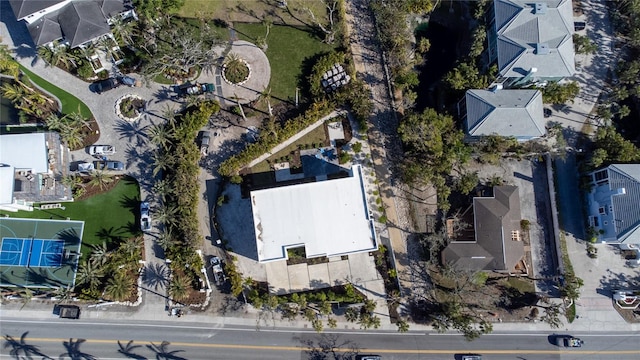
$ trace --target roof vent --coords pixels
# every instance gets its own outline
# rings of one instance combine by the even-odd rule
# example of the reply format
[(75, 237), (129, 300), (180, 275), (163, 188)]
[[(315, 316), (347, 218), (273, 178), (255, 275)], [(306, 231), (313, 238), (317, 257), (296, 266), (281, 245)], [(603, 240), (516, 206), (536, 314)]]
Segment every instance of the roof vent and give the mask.
[(544, 43), (536, 43), (536, 54), (539, 55), (546, 55), (550, 53), (550, 50), (548, 44)]
[(495, 93), (498, 92), (498, 91), (503, 89), (503, 85), (501, 84), (496, 84), (495, 86), (491, 88), (491, 91)]
[(547, 4), (545, 3), (535, 3), (534, 6), (534, 13), (537, 14), (546, 14), (547, 10)]
[(626, 189), (624, 188), (618, 188), (614, 190), (612, 195), (622, 195), (626, 194)]

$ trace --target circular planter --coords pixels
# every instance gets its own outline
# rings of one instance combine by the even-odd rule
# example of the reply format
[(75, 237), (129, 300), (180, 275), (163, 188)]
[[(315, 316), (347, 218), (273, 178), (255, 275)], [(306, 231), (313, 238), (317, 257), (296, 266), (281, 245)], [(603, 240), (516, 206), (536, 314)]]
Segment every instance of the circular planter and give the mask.
[(221, 74), (225, 82), (232, 85), (242, 85), (246, 83), (249, 79), (251, 76), (251, 67), (246, 61), (242, 59), (238, 59), (239, 63), (240, 62), (246, 67), (247, 73), (246, 77), (243, 78), (245, 79), (237, 79), (233, 77), (232, 76), (230, 80), (227, 76), (227, 72), (228, 68), (226, 63), (223, 65)]
[(128, 121), (135, 121), (139, 119), (142, 115), (143, 110), (146, 109), (146, 101), (142, 97), (132, 94), (128, 94), (118, 99), (115, 104), (115, 111), (117, 116), (122, 119)]

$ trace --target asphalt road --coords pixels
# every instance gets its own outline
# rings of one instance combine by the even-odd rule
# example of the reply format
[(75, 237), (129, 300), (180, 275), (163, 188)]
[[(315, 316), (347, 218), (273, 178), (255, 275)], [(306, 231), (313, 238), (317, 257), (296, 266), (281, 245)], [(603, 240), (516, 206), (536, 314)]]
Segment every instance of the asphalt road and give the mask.
[(394, 332), (340, 332), (317, 334), (311, 331), (269, 330), (257, 331), (253, 328), (206, 326), (199, 324), (160, 322), (130, 324), (106, 321), (102, 322), (90, 322), (79, 320), (24, 320), (2, 317), (3, 344), (0, 358), (16, 358), (9, 353), (14, 349), (29, 350), (34, 358), (110, 359), (122, 358), (149, 359), (277, 359), (349, 359), (358, 354), (379, 354), (385, 359), (457, 359), (459, 354), (482, 353), (486, 359), (638, 359), (640, 355), (638, 344), (640, 334), (572, 334), (585, 340), (583, 348), (566, 350), (560, 349), (549, 342), (548, 334), (532, 333), (488, 335), (470, 343), (457, 334), (431, 334), (420, 332), (401, 334)]

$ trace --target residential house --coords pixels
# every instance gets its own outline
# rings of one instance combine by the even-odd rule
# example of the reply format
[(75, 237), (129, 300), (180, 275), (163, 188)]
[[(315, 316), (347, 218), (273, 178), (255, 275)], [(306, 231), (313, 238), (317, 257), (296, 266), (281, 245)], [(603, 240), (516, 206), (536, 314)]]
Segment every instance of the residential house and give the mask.
[(61, 185), (59, 182), (68, 169), (68, 150), (60, 142), (58, 133), (32, 133), (25, 134), (0, 135), (0, 209), (9, 211), (26, 210), (32, 210), (33, 202), (47, 202), (72, 201), (71, 189)]
[(30, 34), (34, 42), (38, 46), (48, 45), (55, 41), (66, 44), (72, 49), (95, 41), (105, 36), (111, 35), (110, 23), (114, 17), (119, 16), (123, 18), (136, 17), (135, 13), (129, 0), (9, 0), (17, 20), (25, 20)]
[(464, 99), (458, 106), (459, 115), (463, 120), (464, 128), (468, 141), (476, 140), (481, 137), (494, 134), (507, 137), (513, 137), (520, 141), (525, 141), (544, 136), (546, 132), (545, 127), (541, 92), (536, 90), (502, 90), (500, 86), (490, 90), (468, 90)]
[(589, 173), (591, 188), (588, 194), (588, 223), (595, 230), (594, 235), (600, 243), (616, 243), (621, 245), (640, 244), (640, 164), (612, 164), (605, 168)]
[(459, 269), (479, 271), (515, 272), (524, 256), (524, 247), (521, 232), (521, 216), (519, 192), (517, 186), (494, 186), (492, 197), (477, 197), (473, 199), (473, 227), (474, 235), (469, 239), (460, 239), (454, 238), (442, 252), (442, 258), (443, 262)]
[[(357, 165), (351, 168), (350, 176), (336, 179), (329, 179), (325, 176), (316, 178), (314, 182), (299, 183), (260, 190), (250, 191), (250, 197), (257, 252), (257, 260), (265, 266), (270, 291), (279, 294), (330, 287), (350, 282), (365, 284), (369, 281), (379, 281), (373, 258), (369, 253), (378, 249), (374, 221), (368, 207), (361, 166)], [(296, 254), (296, 258), (290, 258), (290, 252)]]
[(517, 0), (494, 0), (492, 24), (487, 35), (490, 61), (497, 61), (499, 77), (496, 82), (501, 83), (506, 87), (517, 87), (532, 83), (543, 83), (547, 81), (558, 81), (573, 76), (575, 72), (575, 53), (573, 41), (573, 34), (574, 30), (572, 0), (537, 0), (533, 1)]

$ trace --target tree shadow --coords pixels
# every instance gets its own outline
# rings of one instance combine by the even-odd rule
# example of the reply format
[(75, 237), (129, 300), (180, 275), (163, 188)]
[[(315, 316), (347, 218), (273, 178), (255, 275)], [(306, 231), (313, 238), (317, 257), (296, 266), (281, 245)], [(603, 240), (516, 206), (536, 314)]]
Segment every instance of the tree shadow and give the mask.
[(28, 344), (26, 341), (26, 338), (29, 332), (27, 331), (22, 334), (19, 340), (9, 335), (4, 335), (5, 342), (3, 345), (3, 349), (11, 348), (8, 355), (16, 359), (32, 359), (34, 355), (42, 358), (43, 359), (54, 359), (41, 352), (37, 346)]
[(134, 353), (135, 350), (142, 347), (142, 345), (133, 345), (134, 340), (130, 340), (125, 344), (127, 345), (123, 345), (119, 339), (118, 341), (118, 347), (119, 345), (118, 353), (122, 354), (128, 358), (143, 360), (147, 359), (146, 357)]
[(168, 351), (168, 347), (171, 343), (167, 341), (161, 341), (163, 342), (159, 345), (152, 343), (149, 345), (147, 345), (147, 348), (154, 352), (157, 360), (186, 360), (188, 359), (177, 355), (177, 353), (184, 352), (184, 350), (178, 350)]
[(123, 235), (121, 229), (117, 229), (113, 227), (108, 228), (108, 229), (103, 227), (98, 230), (95, 235), (101, 240), (108, 244), (117, 243), (123, 239)]
[(353, 359), (359, 354), (360, 349), (356, 344), (349, 340), (341, 340), (340, 335), (334, 334), (322, 334), (319, 339), (307, 338), (303, 336), (296, 339), (307, 349), (303, 352), (303, 356), (310, 360), (322, 360), (327, 359), (342, 360)]
[(64, 341), (63, 344), (67, 352), (60, 355), (59, 359), (69, 358), (72, 360), (98, 360), (98, 358), (90, 354), (81, 351), (80, 347), (87, 339), (78, 339), (74, 341), (74, 339), (70, 337), (69, 341)]
[(114, 126), (116, 132), (120, 135), (120, 139), (127, 139), (131, 143), (135, 142), (136, 146), (144, 146), (148, 139), (147, 130), (148, 126), (141, 126), (139, 121), (135, 121), (131, 122), (122, 120), (118, 120)]
[(144, 267), (142, 274), (142, 280), (143, 284), (158, 291), (158, 287), (165, 288), (169, 281), (169, 271), (167, 267), (163, 264), (159, 263), (148, 264), (148, 265)]

